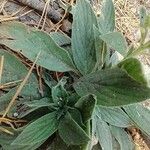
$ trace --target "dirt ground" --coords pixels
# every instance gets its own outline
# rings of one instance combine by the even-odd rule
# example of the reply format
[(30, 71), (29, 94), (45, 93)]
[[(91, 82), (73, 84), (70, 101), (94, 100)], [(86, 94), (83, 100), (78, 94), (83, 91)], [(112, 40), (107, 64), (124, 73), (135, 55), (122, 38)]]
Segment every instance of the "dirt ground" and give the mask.
[[(65, 34), (70, 35), (71, 29), (71, 22), (70, 17), (68, 12), (63, 9), (65, 6), (73, 4), (74, 0), (62, 0), (62, 4), (60, 0), (26, 0), (0, 0), (0, 22), (8, 21), (13, 20), (18, 20), (28, 25), (36, 27), (49, 33), (52, 31), (59, 31), (64, 33)], [(138, 13), (139, 11), (140, 5), (144, 5), (150, 13), (150, 0), (114, 0), (116, 11), (116, 28), (124, 34), (129, 42), (130, 43), (135, 43), (138, 41), (139, 35), (139, 17)], [(141, 133), (138, 129), (132, 128), (134, 129), (130, 129), (132, 137), (133, 137), (134, 141), (136, 144), (136, 150), (150, 150), (150, 141), (143, 135)], [(100, 7), (101, 7), (100, 2), (102, 0), (92, 0), (92, 3), (94, 8), (97, 13), (99, 13)], [(140, 58), (146, 63), (150, 66), (149, 60), (144, 55)], [(149, 143), (149, 149), (148, 147), (146, 143)]]

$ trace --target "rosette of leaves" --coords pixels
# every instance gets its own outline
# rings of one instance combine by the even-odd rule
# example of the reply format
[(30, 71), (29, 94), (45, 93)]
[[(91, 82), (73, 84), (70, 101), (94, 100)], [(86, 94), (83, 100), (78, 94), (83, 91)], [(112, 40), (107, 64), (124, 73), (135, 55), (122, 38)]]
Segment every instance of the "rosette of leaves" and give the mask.
[[(149, 110), (139, 103), (150, 98), (150, 90), (148, 80), (145, 75), (141, 62), (135, 57), (150, 48), (150, 41), (146, 41), (146, 36), (150, 27), (150, 17), (146, 13), (145, 9), (141, 9), (141, 40), (136, 48), (132, 46), (129, 48), (125, 39), (121, 33), (115, 30), (115, 19), (114, 6), (112, 0), (104, 0), (100, 16), (96, 15), (91, 7), (90, 3), (86, 0), (77, 0), (75, 7), (72, 8), (73, 19), (72, 30), (72, 34), (71, 38), (59, 33), (48, 34), (42, 31), (28, 27), (21, 23), (15, 22), (2, 23), (0, 26), (0, 43), (8, 47), (13, 51), (20, 53), (33, 62), (40, 51), (41, 55), (36, 64), (50, 71), (63, 72), (69, 72), (68, 78), (73, 78), (73, 83), (66, 83), (63, 78), (54, 86), (47, 82), (51, 89), (51, 96), (33, 101), (24, 103), (30, 110), (18, 117), (23, 118), (27, 118), (30, 122), (17, 137), (8, 144), (10, 144), (6, 149), (13, 149), (13, 146), (20, 146), (19, 149), (35, 149), (45, 142), (49, 137), (51, 142), (48, 143), (49, 149), (59, 150), (76, 149), (86, 150), (89, 149), (101, 149), (105, 150), (122, 149), (133, 149), (134, 145), (132, 140), (125, 128), (132, 126), (138, 126), (146, 135), (150, 135), (150, 129), (147, 122), (150, 122), (149, 118)], [(91, 142), (96, 135), (99, 143), (93, 147), (93, 142)], [(1, 144), (4, 148), (7, 144)]]

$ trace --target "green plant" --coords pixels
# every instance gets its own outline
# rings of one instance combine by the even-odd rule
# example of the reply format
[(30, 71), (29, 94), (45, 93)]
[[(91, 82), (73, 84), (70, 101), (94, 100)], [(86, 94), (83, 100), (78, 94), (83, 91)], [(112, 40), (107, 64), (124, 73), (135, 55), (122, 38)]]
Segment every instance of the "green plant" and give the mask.
[[(25, 111), (18, 114), (18, 119), (26, 119), (30, 123), (21, 128), (13, 129), (5, 127), (14, 132), (14, 136), (5, 134), (0, 135), (0, 143), (4, 149), (8, 150), (17, 149), (32, 150), (36, 149), (41, 145), (50, 137), (48, 149), (65, 150), (73, 149), (84, 150), (93, 149), (92, 140), (95, 135), (100, 143), (96, 145), (98, 149), (111, 150), (118, 146), (121, 150), (129, 149), (133, 149), (133, 143), (127, 132), (123, 129), (135, 125), (141, 129), (145, 134), (150, 135), (150, 129), (148, 125), (150, 122), (150, 111), (145, 107), (139, 103), (150, 98), (150, 90), (148, 80), (145, 76), (145, 72), (140, 61), (135, 57), (150, 48), (150, 41), (145, 41), (150, 25), (150, 18), (143, 7), (141, 11), (141, 40), (136, 48), (132, 46), (128, 48), (126, 41), (122, 34), (115, 30), (115, 16), (113, 4), (111, 0), (105, 0), (102, 9), (100, 17), (96, 16), (89, 3), (85, 0), (77, 0), (76, 6), (72, 10), (73, 16), (72, 35), (71, 39), (59, 33), (53, 33), (49, 35), (46, 33), (26, 26), (21, 23), (15, 22), (2, 23), (0, 26), (0, 44), (4, 45), (15, 52), (20, 53), (31, 61), (34, 61), (39, 52), (41, 52), (40, 56), (37, 62), (38, 65), (44, 68), (43, 78), (46, 85), (43, 97), (39, 96), (37, 90), (38, 84), (34, 74), (32, 74), (29, 81), (20, 94), (23, 100), (21, 102)], [(11, 72), (11, 77), (15, 77), (13, 81), (22, 79), (27, 70), (25, 66), (11, 54), (4, 50), (0, 50), (6, 61), (4, 68), (5, 72), (1, 81), (5, 83), (11, 81), (10, 76), (7, 79), (7, 72)], [(0, 104), (4, 106), (0, 108), (2, 111), (7, 106), (9, 99), (15, 92), (16, 86), (12, 89), (8, 89), (8, 93), (1, 97)], [(65, 72), (64, 77), (57, 82), (48, 74), (47, 70), (59, 72)], [(8, 114), (9, 118), (16, 111), (15, 106), (18, 106), (19, 101)], [(18, 71), (14, 70), (9, 70), (8, 66), (12, 69), (12, 65), (19, 66)], [(71, 44), (71, 46), (65, 46)]]

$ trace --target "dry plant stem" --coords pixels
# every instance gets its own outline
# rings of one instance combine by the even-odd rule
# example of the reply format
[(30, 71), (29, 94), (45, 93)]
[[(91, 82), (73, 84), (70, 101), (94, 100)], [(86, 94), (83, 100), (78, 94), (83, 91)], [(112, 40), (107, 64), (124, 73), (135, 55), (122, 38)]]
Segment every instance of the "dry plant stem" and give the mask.
[[(18, 1), (20, 3), (21, 3), (30, 7), (38, 11), (43, 12), (44, 7), (45, 5), (44, 1), (36, 0), (15, 0)], [(61, 19), (62, 15), (56, 10), (53, 8), (49, 7), (47, 12), (49, 12), (47, 14), (49, 18), (55, 21), (56, 22), (57, 22)]]
[(14, 81), (6, 83), (2, 85), (0, 85), (0, 91), (2, 89), (9, 88), (14, 86), (18, 83), (22, 81), (23, 80), (16, 80), (18, 81)]
[[(50, 1), (51, 0), (47, 0), (47, 2), (46, 2), (43, 10), (42, 15), (41, 17), (38, 25), (37, 27), (38, 29), (44, 17), (43, 27), (42, 25), (42, 31), (43, 29), (45, 24), (46, 18), (48, 12), (48, 8)], [(44, 16), (45, 14), (45, 18)]]
[(7, 2), (7, 0), (4, 0), (1, 4), (0, 2), (1, 7), (0, 8), (0, 14), (2, 12), (4, 7)]
[(12, 16), (8, 17), (4, 18), (6, 17), (3, 17), (1, 18), (0, 16), (0, 22), (9, 21), (18, 19), (23, 16), (24, 16), (33, 11), (34, 10), (30, 10), (24, 13), (19, 16), (11, 17)]
[(1, 56), (0, 63), (0, 86), (1, 84), (2, 75), (4, 63), (4, 56)]
[(10, 109), (14, 103), (19, 94), (27, 81), (30, 76), (30, 74), (31, 74), (34, 67), (39, 57), (41, 52), (39, 52), (31, 68), (26, 76), (23, 81), (18, 88), (15, 94), (10, 102), (3, 115), (2, 118), (5, 118)]
[(7, 133), (11, 135), (12, 135), (14, 134), (10, 131), (2, 127), (0, 127), (0, 131)]

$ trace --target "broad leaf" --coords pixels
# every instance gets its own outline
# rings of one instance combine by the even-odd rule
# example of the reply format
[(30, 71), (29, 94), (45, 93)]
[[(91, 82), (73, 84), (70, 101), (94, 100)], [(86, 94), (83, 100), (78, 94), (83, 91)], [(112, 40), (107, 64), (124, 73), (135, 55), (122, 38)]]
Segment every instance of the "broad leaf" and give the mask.
[(49, 35), (44, 32), (34, 29), (30, 28), (26, 26), (21, 23), (13, 22), (9, 22), (7, 23), (2, 23), (0, 26), (0, 34), (1, 40), (0, 38), (0, 43), (5, 45), (17, 52), (19, 52), (32, 61), (34, 61), (39, 52), (41, 52), (40, 57), (37, 62), (37, 64), (45, 68), (50, 70), (63, 72), (66, 71), (71, 71), (75, 70), (72, 60), (68, 52), (65, 50), (59, 47), (52, 39)]
[(113, 135), (116, 139), (118, 142), (120, 146), (120, 150), (133, 150), (134, 148), (132, 138), (124, 131), (125, 130), (117, 127), (111, 126), (110, 127), (111, 131)]
[(124, 108), (126, 112), (129, 116), (139, 128), (143, 131), (148, 135), (150, 136), (150, 111), (148, 106), (144, 106), (144, 104), (135, 104), (133, 105), (125, 106)]
[(119, 32), (110, 32), (112, 33), (104, 34), (105, 35), (100, 35), (100, 38), (105, 42), (106, 42), (107, 45), (111, 48), (115, 50), (121, 54), (121, 55), (125, 56), (127, 54), (127, 50), (128, 46), (127, 48), (127, 43), (125, 39), (121, 33)]
[(90, 73), (93, 69), (95, 65), (96, 61), (95, 43), (94, 38), (93, 25), (96, 25), (96, 18), (94, 13), (88, 1), (86, 0), (78, 0), (76, 5), (73, 11), (73, 17), (72, 34), (72, 49), (74, 61), (76, 65), (79, 70), (83, 75), (86, 74)]
[(75, 105), (75, 107), (79, 109), (82, 115), (84, 123), (85, 122), (86, 122), (90, 119), (91, 119), (92, 114), (95, 107), (96, 101), (96, 100), (93, 95), (88, 95), (86, 96), (85, 96), (79, 99)]
[(56, 120), (56, 112), (52, 112), (54, 113), (50, 113), (43, 116), (27, 126), (23, 131), (15, 140), (12, 144), (13, 145), (29, 145), (41, 142), (41, 141), (45, 140), (49, 137), (57, 130), (58, 126), (58, 120)]
[(98, 105), (109, 106), (116, 106), (125, 105), (142, 101), (147, 99), (150, 98), (150, 89), (143, 85), (137, 82), (130, 77), (129, 77), (127, 73), (122, 70), (118, 68), (114, 68), (112, 69), (108, 69), (96, 72), (88, 75), (79, 79), (74, 85), (74, 87), (77, 93), (81, 96), (83, 96), (89, 94), (93, 94), (97, 96), (97, 103)]
[(94, 119), (96, 127), (96, 136), (98, 139), (101, 146), (102, 150), (113, 150), (112, 143), (112, 136), (110, 130), (110, 129), (107, 123), (103, 121), (100, 117), (96, 116), (95, 115)]
[(130, 58), (126, 59), (120, 63), (119, 64), (118, 66), (120, 67), (128, 73), (128, 75), (138, 82), (143, 84), (146, 85), (147, 85), (147, 82), (144, 75), (144, 71), (142, 65), (138, 59), (134, 58)]
[(31, 145), (11, 145), (11, 144), (18, 135), (18, 134), (21, 132), (17, 130), (17, 131), (14, 132), (13, 130), (14, 135), (10, 135), (3, 133), (4, 134), (0, 134), (0, 145), (2, 146), (3, 150), (32, 150), (30, 149), (35, 150), (43, 143), (45, 142), (43, 140), (42, 142)]
[(69, 113), (68, 113), (63, 117), (65, 118), (62, 118), (59, 124), (58, 131), (60, 136), (65, 143), (69, 145), (79, 145), (87, 143), (89, 141), (89, 137), (88, 136), (85, 132), (73, 119)]
[(97, 109), (97, 115), (101, 116), (102, 120), (110, 124), (111, 125), (113, 125), (119, 127), (124, 127), (122, 128), (128, 127), (133, 125), (133, 124), (131, 120), (125, 112), (120, 108), (111, 108), (98, 106), (96, 107)]
[(99, 29), (102, 34), (104, 34), (114, 31), (115, 25), (115, 14), (114, 5), (112, 1), (113, 0), (103, 0), (102, 8), (100, 16), (98, 19), (99, 27)]

